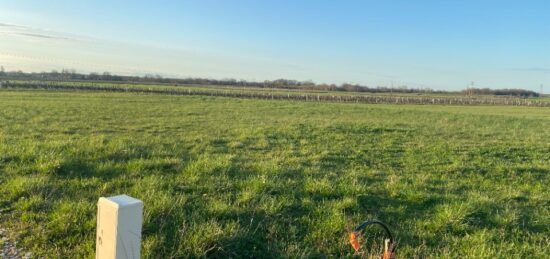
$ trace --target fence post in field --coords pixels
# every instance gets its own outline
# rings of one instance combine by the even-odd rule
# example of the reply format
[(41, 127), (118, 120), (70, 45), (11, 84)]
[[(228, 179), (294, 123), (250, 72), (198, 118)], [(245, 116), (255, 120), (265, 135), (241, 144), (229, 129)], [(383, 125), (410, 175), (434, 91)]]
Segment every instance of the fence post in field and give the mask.
[(117, 196), (105, 198), (101, 197), (98, 202), (97, 221), (96, 246), (96, 259), (127, 259), (140, 258), (142, 217), (143, 207), (143, 202), (137, 199), (124, 195)]

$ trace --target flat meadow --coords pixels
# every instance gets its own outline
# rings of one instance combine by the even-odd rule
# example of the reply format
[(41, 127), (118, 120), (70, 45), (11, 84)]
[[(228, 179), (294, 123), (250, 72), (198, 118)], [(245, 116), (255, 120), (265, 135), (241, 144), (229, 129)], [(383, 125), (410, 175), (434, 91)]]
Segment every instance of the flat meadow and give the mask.
[[(363, 220), (377, 218), (390, 225), (397, 239), (398, 258), (545, 258), (550, 254), (550, 108), (499, 106), (377, 105), (345, 103), (321, 103), (241, 99), (220, 97), (152, 95), (125, 93), (61, 92), (12, 90), (0, 90), (0, 226), (10, 229), (10, 237), (19, 241), (19, 245), (38, 256), (49, 258), (93, 258), (95, 250), (96, 203), (99, 197), (126, 194), (144, 201), (142, 255), (146, 258), (213, 257), (368, 257), (373, 251), (355, 255), (348, 241), (348, 232)], [(365, 234), (368, 244), (379, 241), (379, 232)]]

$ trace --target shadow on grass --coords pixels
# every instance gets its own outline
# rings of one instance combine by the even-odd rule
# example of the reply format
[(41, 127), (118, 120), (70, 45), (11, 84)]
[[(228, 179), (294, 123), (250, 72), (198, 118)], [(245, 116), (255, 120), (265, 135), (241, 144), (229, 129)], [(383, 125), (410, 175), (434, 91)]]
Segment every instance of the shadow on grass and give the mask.
[[(271, 175), (277, 182), (258, 182), (263, 173), (243, 165), (248, 160), (242, 157), (234, 157), (226, 169), (213, 174), (207, 173), (199, 176), (198, 184), (186, 186), (174, 186), (173, 195), (178, 196), (184, 196), (188, 198), (184, 204), (173, 204), (173, 207), (151, 211), (150, 220), (144, 224), (143, 236), (154, 236), (156, 240), (162, 240), (161, 244), (151, 247), (149, 254), (154, 257), (178, 257), (183, 256), (217, 258), (276, 258), (285, 257), (281, 249), (285, 248), (274, 235), (281, 235), (281, 229), (293, 225), (298, 228), (298, 232), (303, 233), (307, 231), (307, 226), (296, 225), (296, 218), (301, 218), (311, 213), (311, 208), (302, 207), (300, 199), (304, 194), (303, 187), (303, 169), (291, 169), (278, 171)], [(238, 196), (249, 184), (255, 184), (259, 186), (251, 200), (247, 202), (237, 202)], [(260, 205), (266, 196), (275, 201), (282, 199), (288, 199), (287, 203), (282, 204), (277, 210), (269, 212)], [(227, 200), (227, 208), (217, 209), (212, 207), (219, 203), (220, 199)], [(285, 240), (291, 238), (286, 235)]]
[(76, 158), (64, 161), (56, 171), (55, 174), (55, 178), (61, 179), (80, 178), (88, 178), (95, 177), (99, 178), (103, 180), (109, 180), (121, 175), (126, 171), (119, 168), (108, 167), (102, 168), (98, 168), (97, 162), (83, 160)]

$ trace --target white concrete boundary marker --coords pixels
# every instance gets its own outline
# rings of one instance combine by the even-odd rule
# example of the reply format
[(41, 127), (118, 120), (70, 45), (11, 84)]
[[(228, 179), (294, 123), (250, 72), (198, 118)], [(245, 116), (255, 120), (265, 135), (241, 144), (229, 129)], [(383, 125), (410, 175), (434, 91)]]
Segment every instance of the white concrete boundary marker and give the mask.
[(101, 197), (98, 202), (97, 221), (96, 248), (96, 259), (136, 259), (140, 258), (141, 239), (141, 231), (143, 216), (143, 202), (137, 199), (124, 195), (105, 198)]

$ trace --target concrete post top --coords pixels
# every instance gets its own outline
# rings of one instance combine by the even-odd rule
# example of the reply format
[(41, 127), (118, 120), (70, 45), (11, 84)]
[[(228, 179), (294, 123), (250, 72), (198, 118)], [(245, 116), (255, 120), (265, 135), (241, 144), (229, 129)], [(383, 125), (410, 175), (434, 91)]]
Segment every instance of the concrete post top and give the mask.
[(115, 207), (121, 207), (119, 208), (125, 207), (129, 207), (138, 206), (143, 207), (143, 203), (141, 200), (125, 195), (116, 195), (118, 196), (106, 197), (101, 197), (98, 202), (100, 202), (104, 201)]
[(96, 244), (96, 259), (139, 259), (141, 246), (141, 234), (143, 215), (143, 202), (137, 199), (124, 195), (109, 197), (101, 197), (98, 202), (97, 219)]

